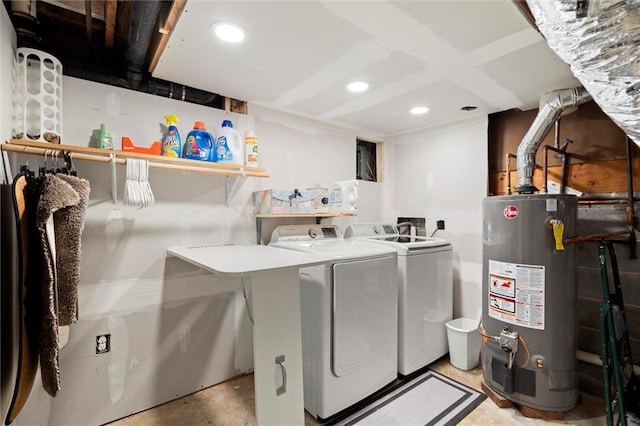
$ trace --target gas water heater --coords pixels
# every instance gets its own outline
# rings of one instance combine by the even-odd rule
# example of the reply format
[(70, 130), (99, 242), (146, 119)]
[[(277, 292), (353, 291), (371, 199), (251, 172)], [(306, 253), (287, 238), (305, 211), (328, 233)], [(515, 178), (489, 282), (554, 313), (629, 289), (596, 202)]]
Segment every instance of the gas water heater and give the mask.
[(575, 196), (560, 194), (492, 196), (483, 200), (483, 292), (481, 332), (483, 336), (482, 351), (482, 365), (485, 384), (501, 395), (518, 404), (546, 411), (568, 411), (577, 403), (577, 378), (576, 285), (575, 281), (576, 249), (572, 244), (564, 245), (562, 240), (574, 236), (577, 217), (577, 201)]

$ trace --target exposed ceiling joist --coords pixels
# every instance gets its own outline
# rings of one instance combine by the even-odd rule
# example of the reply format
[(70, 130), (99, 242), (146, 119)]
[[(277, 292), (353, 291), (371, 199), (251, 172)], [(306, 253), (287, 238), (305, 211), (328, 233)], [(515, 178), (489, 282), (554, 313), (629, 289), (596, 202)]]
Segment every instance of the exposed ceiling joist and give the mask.
[(92, 5), (90, 0), (85, 0), (85, 21), (87, 40), (90, 46), (92, 43), (92, 14), (91, 9), (92, 11)]
[[(149, 66), (149, 72), (153, 72), (169, 40), (170, 36), (178, 21), (186, 5), (187, 1), (185, 0), (174, 0), (163, 24), (160, 24), (159, 33), (159, 40), (152, 40), (152, 44), (157, 46), (153, 49)], [(162, 17), (159, 21), (162, 22)]]
[(105, 0), (105, 48), (112, 49), (114, 44), (114, 38), (116, 23), (116, 18), (117, 0)]

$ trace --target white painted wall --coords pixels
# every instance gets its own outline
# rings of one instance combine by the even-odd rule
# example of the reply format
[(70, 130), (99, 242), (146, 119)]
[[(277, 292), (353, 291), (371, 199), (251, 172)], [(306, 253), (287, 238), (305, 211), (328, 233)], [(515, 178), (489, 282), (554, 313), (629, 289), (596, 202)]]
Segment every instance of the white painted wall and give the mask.
[(436, 220), (445, 219), (446, 228), (435, 235), (448, 240), (453, 244), (454, 272), (454, 317), (462, 316), (477, 319), (481, 318), (482, 252), (482, 199), (486, 196), (488, 171), (487, 166), (487, 117), (391, 138), (387, 142), (389, 151), (387, 155), (391, 169), (392, 185), (392, 200), (384, 215), (394, 221), (396, 217), (426, 217), (427, 234), (436, 228)]
[[(0, 7), (0, 105), (0, 142), (3, 142), (11, 138), (12, 96), (13, 67), (17, 42), (16, 35), (5, 7)], [(6, 180), (3, 173), (4, 167), (4, 161), (0, 166), (3, 182)]]
[[(180, 118), (179, 128), (183, 139), (196, 120), (206, 122), (208, 129), (215, 129), (223, 119), (231, 119), (239, 131), (254, 129), (259, 139), (260, 164), (271, 174), (270, 178), (239, 178), (238, 190), (225, 207), (225, 177), (154, 169), (150, 169), (150, 183), (157, 201), (154, 206), (139, 210), (122, 204), (125, 168), (117, 166), (117, 205), (111, 204), (110, 168), (108, 164), (78, 160), (74, 162), (78, 175), (91, 181), (91, 193), (83, 237), (80, 292), (80, 321), (71, 327), (69, 343), (60, 352), (62, 389), (58, 397), (52, 400), (48, 418), (33, 408), (19, 416), (17, 424), (100, 424), (150, 407), (222, 381), (252, 368), (252, 334), (239, 281), (215, 277), (174, 258), (166, 258), (166, 248), (175, 244), (238, 243), (255, 243), (255, 222), (252, 216), (251, 194), (254, 190), (272, 188), (306, 188), (317, 183), (323, 185), (355, 177), (356, 134), (351, 131), (251, 105), (249, 115), (240, 115), (73, 78), (65, 77), (63, 83), (64, 144), (95, 146), (95, 137), (102, 122), (116, 135), (117, 149), (122, 136), (129, 136), (136, 144), (147, 145), (162, 137), (163, 115), (174, 114)], [(380, 214), (383, 184), (362, 185), (361, 216), (377, 219)], [(112, 351), (105, 355), (95, 356), (95, 337), (100, 334), (111, 334)], [(274, 226), (287, 222), (313, 222), (313, 218), (264, 222), (263, 239), (267, 241)], [(39, 387), (29, 401), (49, 401)], [(41, 157), (30, 157), (29, 163), (34, 165), (45, 160)]]
[[(255, 222), (252, 216), (251, 191), (270, 188), (303, 188), (354, 178), (356, 132), (251, 105), (249, 115), (241, 115), (66, 77), (63, 82), (64, 143), (94, 147), (97, 130), (103, 122), (114, 132), (118, 149), (121, 136), (129, 136), (137, 144), (146, 145), (162, 137), (163, 115), (178, 114), (183, 139), (196, 120), (205, 121), (213, 131), (223, 119), (230, 118), (240, 132), (253, 128), (259, 138), (260, 161), (270, 174), (271, 178), (239, 178), (238, 190), (225, 206), (225, 177), (151, 169), (150, 180), (157, 204), (141, 210), (123, 206), (124, 168), (117, 166), (118, 204), (111, 204), (110, 169), (108, 164), (75, 160), (79, 175), (90, 180), (92, 189), (83, 238), (80, 292), (80, 321), (71, 327), (69, 343), (60, 352), (62, 391), (54, 400), (45, 395), (38, 383), (16, 424), (101, 424), (211, 385), (252, 368), (251, 330), (239, 281), (217, 278), (177, 259), (166, 258), (166, 248), (174, 244), (249, 243), (255, 242)], [(487, 123), (484, 119), (394, 138), (385, 145), (384, 183), (359, 182), (359, 217), (334, 221), (343, 226), (351, 222), (394, 221), (399, 216), (425, 216), (432, 227), (437, 219), (445, 219), (448, 229), (437, 234), (454, 244), (455, 316), (480, 317), (481, 259), (481, 201), (486, 191)], [(7, 64), (11, 63), (16, 41), (3, 7), (0, 45), (1, 137), (10, 137), (10, 102), (11, 72)], [(111, 333), (112, 350), (108, 355), (95, 356), (95, 335)], [(266, 242), (277, 224), (311, 222), (307, 219), (265, 220), (262, 238)], [(44, 158), (31, 156), (29, 160), (34, 167)], [(26, 157), (18, 156), (16, 164), (23, 163)]]

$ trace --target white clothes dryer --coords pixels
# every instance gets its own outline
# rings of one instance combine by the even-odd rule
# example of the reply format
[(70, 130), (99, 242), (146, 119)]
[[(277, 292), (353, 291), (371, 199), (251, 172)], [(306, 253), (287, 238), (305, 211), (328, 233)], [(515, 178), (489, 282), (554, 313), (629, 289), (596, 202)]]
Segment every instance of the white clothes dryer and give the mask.
[(270, 245), (283, 248), (317, 254), (331, 259), (322, 265), (300, 268), (304, 399), (306, 410), (316, 418), (325, 419), (364, 399), (393, 381), (397, 378), (397, 251), (391, 247), (373, 245), (357, 240), (344, 240), (341, 230), (336, 225), (292, 225), (277, 227), (273, 232)]
[(448, 241), (438, 238), (400, 235), (396, 226), (392, 224), (381, 223), (367, 224), (351, 224), (345, 231), (345, 239), (360, 239), (370, 243), (394, 248), (398, 254), (399, 291), (398, 296), (398, 374), (407, 375), (430, 364), (448, 352), (448, 341), (445, 323), (453, 318), (452, 247)]

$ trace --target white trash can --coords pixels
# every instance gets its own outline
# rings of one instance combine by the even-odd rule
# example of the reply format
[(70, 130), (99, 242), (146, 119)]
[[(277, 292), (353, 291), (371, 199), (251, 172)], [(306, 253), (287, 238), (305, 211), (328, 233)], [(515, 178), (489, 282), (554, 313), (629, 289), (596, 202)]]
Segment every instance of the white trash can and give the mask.
[(478, 321), (467, 318), (459, 318), (446, 322), (450, 361), (454, 367), (464, 370), (470, 370), (474, 368), (478, 365), (481, 342), (481, 336), (477, 329)]

